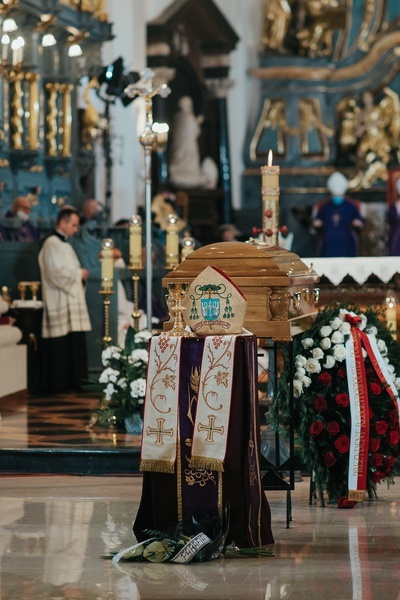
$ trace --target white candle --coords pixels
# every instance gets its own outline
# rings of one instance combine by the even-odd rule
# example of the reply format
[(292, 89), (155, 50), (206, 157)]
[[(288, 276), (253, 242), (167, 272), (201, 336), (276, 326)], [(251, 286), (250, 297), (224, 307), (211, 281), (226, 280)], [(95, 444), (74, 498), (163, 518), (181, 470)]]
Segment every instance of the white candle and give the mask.
[(113, 240), (109, 238), (102, 239), (101, 266), (101, 271), (102, 289), (107, 290), (105, 289), (112, 290), (113, 286), (114, 270), (113, 252), (114, 244)]
[(135, 215), (131, 217), (130, 224), (129, 248), (130, 260), (130, 268), (138, 270), (142, 269), (142, 221), (141, 216)]
[(166, 244), (166, 264), (167, 268), (174, 268), (178, 264), (179, 260), (179, 249), (178, 226), (178, 217), (174, 214), (170, 214), (168, 217), (167, 227), (166, 229), (167, 233)]

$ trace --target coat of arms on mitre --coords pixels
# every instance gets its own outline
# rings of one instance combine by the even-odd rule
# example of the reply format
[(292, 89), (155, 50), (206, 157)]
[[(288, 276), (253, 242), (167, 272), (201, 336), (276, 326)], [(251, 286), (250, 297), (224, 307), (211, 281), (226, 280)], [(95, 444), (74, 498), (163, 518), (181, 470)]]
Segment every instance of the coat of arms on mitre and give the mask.
[(195, 333), (204, 335), (213, 334), (222, 334), (227, 333), (232, 334), (241, 333), (243, 326), (247, 304), (246, 300), (243, 294), (231, 279), (222, 271), (214, 266), (207, 266), (192, 282), (182, 303), (185, 308), (184, 319), (186, 323)]

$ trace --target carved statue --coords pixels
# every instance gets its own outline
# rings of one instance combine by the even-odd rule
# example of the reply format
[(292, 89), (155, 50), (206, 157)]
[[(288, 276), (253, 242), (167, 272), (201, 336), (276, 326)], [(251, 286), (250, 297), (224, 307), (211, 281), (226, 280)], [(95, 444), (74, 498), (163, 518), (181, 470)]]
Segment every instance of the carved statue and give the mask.
[(301, 51), (308, 56), (312, 58), (320, 56), (330, 56), (333, 52), (333, 37), (335, 30), (345, 28), (346, 9), (342, 7), (339, 0), (305, 0), (304, 4), (305, 14), (305, 26), (298, 31), (296, 35), (299, 42)]
[(375, 104), (373, 94), (369, 91), (365, 91), (362, 96), (362, 102), (359, 106), (354, 98), (345, 98), (339, 103), (337, 108), (341, 122), (341, 128), (339, 140), (342, 149), (346, 151), (353, 150), (355, 158), (357, 174), (349, 183), (349, 189), (355, 189), (361, 187), (369, 189), (377, 179), (387, 180), (387, 166), (394, 152), (398, 152), (400, 140), (400, 105), (399, 96), (389, 88), (384, 88), (382, 100)]
[(183, 96), (179, 101), (179, 109), (175, 115), (173, 120), (169, 168), (171, 182), (178, 187), (191, 188), (195, 187), (215, 189), (218, 178), (218, 170), (213, 160), (208, 156), (201, 163), (198, 139), (201, 132), (201, 124), (203, 119), (202, 115), (196, 116), (193, 110), (193, 100), (188, 96)]
[(329, 155), (329, 147), (328, 138), (334, 135), (334, 129), (326, 125), (323, 121), (321, 113), (319, 100), (314, 98), (299, 98), (299, 119), (300, 123), (299, 128), (300, 142), (301, 152), (303, 156), (312, 155), (322, 155), (327, 158)]
[(100, 125), (100, 115), (90, 100), (90, 89), (99, 89), (99, 83), (97, 79), (93, 78), (88, 83), (84, 91), (83, 97), (86, 105), (83, 114), (81, 140), (85, 149), (91, 151), (93, 148), (93, 143)]
[(280, 52), (284, 51), (284, 42), (292, 16), (291, 8), (287, 0), (263, 0), (263, 19), (262, 42), (263, 46)]

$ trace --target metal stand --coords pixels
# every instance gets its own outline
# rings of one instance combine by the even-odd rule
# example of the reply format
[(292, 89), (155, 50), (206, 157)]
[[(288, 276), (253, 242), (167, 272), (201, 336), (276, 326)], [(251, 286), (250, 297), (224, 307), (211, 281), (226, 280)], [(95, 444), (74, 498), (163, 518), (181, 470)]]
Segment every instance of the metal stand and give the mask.
[[(289, 403), (290, 419), (288, 435), (288, 446), (287, 451), (288, 455), (282, 456), (282, 443), (283, 439), (277, 430), (273, 435), (273, 448), (266, 454), (265, 449), (261, 442), (261, 449), (260, 468), (262, 475), (263, 490), (282, 490), (286, 491), (286, 528), (289, 528), (292, 517), (292, 512), (291, 491), (294, 490), (295, 479), (294, 472), (294, 433), (293, 410), (293, 385), (291, 380), (290, 387), (290, 398)], [(272, 390), (272, 397), (269, 393), (271, 403), (276, 392), (279, 382), (277, 363), (277, 342), (269, 338), (264, 347), (267, 350), (269, 359), (268, 374), (268, 390)], [(290, 340), (289, 345), (289, 364), (290, 372), (293, 373), (293, 344)], [(264, 404), (259, 405), (262, 412), (263, 407), (268, 405), (268, 401)], [(261, 415), (261, 421), (263, 421), (263, 415)]]
[(104, 310), (104, 335), (102, 339), (103, 344), (105, 348), (112, 343), (112, 338), (110, 335), (110, 321), (109, 314), (111, 301), (110, 299), (110, 295), (114, 294), (114, 290), (100, 290), (99, 293), (104, 296), (103, 300)]
[[(139, 321), (141, 314), (139, 308), (139, 282), (140, 278), (138, 273), (134, 271), (132, 275), (133, 287), (133, 308), (132, 317), (135, 331), (138, 331), (139, 327)], [(134, 270), (131, 267), (130, 270)]]

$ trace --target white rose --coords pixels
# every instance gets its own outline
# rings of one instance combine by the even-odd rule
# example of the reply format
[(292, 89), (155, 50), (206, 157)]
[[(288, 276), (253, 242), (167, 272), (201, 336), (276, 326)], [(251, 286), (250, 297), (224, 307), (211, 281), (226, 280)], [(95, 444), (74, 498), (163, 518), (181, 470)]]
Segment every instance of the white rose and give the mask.
[(396, 377), (394, 381), (394, 384), (397, 390), (400, 390), (400, 377)]
[(119, 360), (120, 356), (120, 348), (117, 346), (109, 346), (103, 350), (101, 356), (102, 363), (105, 367), (109, 366), (110, 362), (110, 359), (113, 358), (117, 360)]
[(312, 355), (314, 359), (319, 360), (323, 358), (324, 356), (324, 354), (321, 348), (314, 348), (312, 351)]
[(340, 308), (338, 317), (343, 321), (344, 321), (345, 317), (348, 314), (352, 314), (346, 309), (341, 309)]
[(295, 366), (298, 367), (304, 367), (305, 363), (306, 365), (307, 359), (303, 356), (301, 355), (297, 355), (295, 361)]
[(145, 396), (146, 386), (146, 379), (142, 378), (139, 378), (139, 379), (132, 381), (130, 385), (132, 398), (141, 398)]
[(330, 368), (334, 367), (336, 362), (334, 357), (331, 355), (326, 355), (326, 360), (324, 364), (323, 365), (326, 369), (330, 369)]
[(306, 371), (311, 374), (315, 373), (319, 373), (321, 370), (321, 366), (318, 360), (314, 359), (315, 358), (311, 358), (309, 359), (308, 359), (306, 364), (305, 367)]
[[(296, 379), (295, 379), (293, 383), (293, 391), (294, 397), (298, 398), (301, 394), (303, 390), (303, 387), (302, 382)], [(400, 378), (399, 381), (400, 383)]]
[(334, 332), (331, 337), (331, 340), (333, 344), (343, 344), (344, 340), (344, 338), (343, 334), (339, 331), (338, 330)]
[(339, 331), (344, 335), (349, 335), (351, 330), (351, 326), (350, 323), (346, 322), (343, 322), (341, 326), (339, 327)]
[(337, 330), (342, 325), (342, 321), (339, 317), (335, 317), (330, 323), (330, 328), (331, 326), (332, 330)]
[(321, 339), (319, 346), (324, 350), (328, 350), (331, 346), (331, 339), (328, 337)]
[(388, 363), (387, 368), (388, 372), (391, 374), (393, 374), (395, 370), (395, 367), (393, 365), (389, 364)]
[(121, 387), (122, 389), (126, 389), (127, 385), (126, 378), (124, 377), (117, 380), (117, 386)]
[(377, 328), (374, 326), (369, 326), (368, 329), (368, 333), (371, 335), (376, 336), (378, 332)]
[(320, 336), (324, 338), (330, 336), (330, 335), (332, 332), (332, 330), (330, 326), (323, 326), (320, 330), (319, 332)]
[(312, 382), (311, 378), (307, 376), (304, 376), (302, 380), (303, 387), (307, 387), (306, 388), (310, 386)]
[(112, 396), (115, 391), (114, 385), (111, 383), (109, 383), (104, 391), (105, 393), (105, 398), (106, 400), (110, 400)]
[(120, 372), (109, 367), (104, 370), (100, 376), (99, 381), (101, 383), (108, 383), (110, 382), (115, 383), (117, 380), (120, 374)]
[(366, 328), (367, 324), (367, 317), (363, 314), (361, 314), (359, 315), (361, 319), (361, 323), (358, 324), (358, 328), (362, 331)]
[(312, 348), (314, 344), (314, 342), (312, 338), (306, 338), (302, 340), (302, 344), (305, 349)]
[(362, 354), (364, 361), (368, 355), (365, 349), (363, 347), (362, 350)]
[(300, 367), (301, 368), (297, 368), (295, 375), (295, 379), (299, 379), (300, 380), (305, 376), (306, 372), (304, 368)]
[(382, 356), (386, 356), (387, 352), (387, 347), (385, 342), (384, 341), (384, 340), (379, 339), (377, 342), (377, 346)]
[(146, 342), (152, 337), (152, 333), (151, 332), (147, 330), (144, 330), (139, 332), (135, 335), (134, 340), (135, 343)]
[(390, 364), (389, 363), (389, 359), (386, 357), (383, 359), (386, 365)]
[(346, 350), (344, 345), (338, 344), (334, 348), (333, 352), (333, 356), (336, 361), (341, 362), (346, 358)]
[(137, 350), (133, 350), (128, 359), (129, 363), (133, 364), (137, 363), (141, 361), (146, 364), (148, 363), (148, 351), (144, 349), (135, 349)]

